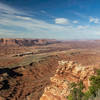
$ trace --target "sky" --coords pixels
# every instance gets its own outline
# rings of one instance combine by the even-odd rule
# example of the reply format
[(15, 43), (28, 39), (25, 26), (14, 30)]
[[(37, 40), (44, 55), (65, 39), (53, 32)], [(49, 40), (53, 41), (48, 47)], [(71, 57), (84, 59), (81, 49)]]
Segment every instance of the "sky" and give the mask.
[(65, 40), (84, 40), (89, 39), (87, 40), (94, 39), (100, 39), (100, 0), (0, 0), (0, 38), (43, 38)]

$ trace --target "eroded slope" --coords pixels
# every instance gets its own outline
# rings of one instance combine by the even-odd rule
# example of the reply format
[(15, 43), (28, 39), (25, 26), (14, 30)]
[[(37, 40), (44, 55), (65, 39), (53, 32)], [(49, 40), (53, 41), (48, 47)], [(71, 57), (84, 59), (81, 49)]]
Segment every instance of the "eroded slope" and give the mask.
[(11, 68), (1, 68), (0, 71), (0, 95), (1, 99), (0, 100), (39, 100), (41, 96), (43, 93), (45, 87), (50, 84), (50, 78), (55, 72), (57, 64), (57, 62), (59, 58), (56, 56), (52, 56), (54, 57), (49, 57), (43, 60), (42, 60), (37, 63), (30, 63), (30, 65), (26, 66), (20, 66), (13, 68), (9, 69)]

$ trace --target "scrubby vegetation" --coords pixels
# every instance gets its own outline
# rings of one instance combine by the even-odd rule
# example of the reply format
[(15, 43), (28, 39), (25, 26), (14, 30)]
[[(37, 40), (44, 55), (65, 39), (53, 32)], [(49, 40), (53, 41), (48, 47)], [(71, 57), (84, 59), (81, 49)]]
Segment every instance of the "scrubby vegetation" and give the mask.
[(89, 80), (90, 80), (90, 85), (87, 91), (85, 92), (83, 92), (84, 87), (85, 88), (82, 81), (80, 81), (80, 82), (76, 84), (77, 83), (71, 83), (70, 88), (71, 88), (69, 96), (68, 97), (67, 96), (68, 100), (100, 100), (100, 69), (96, 71), (96, 75), (91, 76)]

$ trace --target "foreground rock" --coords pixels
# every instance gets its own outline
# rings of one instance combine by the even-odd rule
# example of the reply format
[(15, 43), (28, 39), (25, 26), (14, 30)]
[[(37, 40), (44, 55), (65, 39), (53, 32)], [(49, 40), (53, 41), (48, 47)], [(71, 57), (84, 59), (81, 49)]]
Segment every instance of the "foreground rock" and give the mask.
[(46, 87), (44, 91), (44, 93), (40, 99), (41, 100), (67, 100), (67, 97), (70, 92), (70, 83), (75, 82), (80, 82), (78, 81), (83, 80), (84, 86), (85, 84), (85, 90), (83, 91), (87, 90), (87, 89), (89, 85), (89, 77), (94, 74), (95, 74), (95, 71), (93, 67), (91, 66), (85, 66), (87, 67), (78, 64), (72, 61), (60, 61), (58, 62), (59, 64), (57, 71), (56, 69), (56, 74), (52, 77), (50, 78), (51, 82), (51, 84)]

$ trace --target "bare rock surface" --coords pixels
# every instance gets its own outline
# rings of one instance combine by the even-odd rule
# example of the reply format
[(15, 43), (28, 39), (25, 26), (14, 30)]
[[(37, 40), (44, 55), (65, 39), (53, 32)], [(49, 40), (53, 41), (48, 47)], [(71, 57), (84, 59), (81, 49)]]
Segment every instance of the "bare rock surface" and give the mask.
[(52, 77), (50, 78), (51, 82), (51, 84), (46, 87), (45, 86), (44, 93), (40, 99), (41, 100), (67, 100), (67, 98), (66, 98), (70, 92), (70, 83), (74, 82), (76, 83), (80, 81), (81, 80), (82, 80), (85, 86), (85, 89), (86, 91), (89, 85), (89, 77), (94, 74), (95, 74), (95, 71), (93, 67), (91, 66), (83, 66), (72, 61), (62, 61), (64, 60), (58, 62), (59, 64), (58, 69), (57, 67), (56, 74)]

